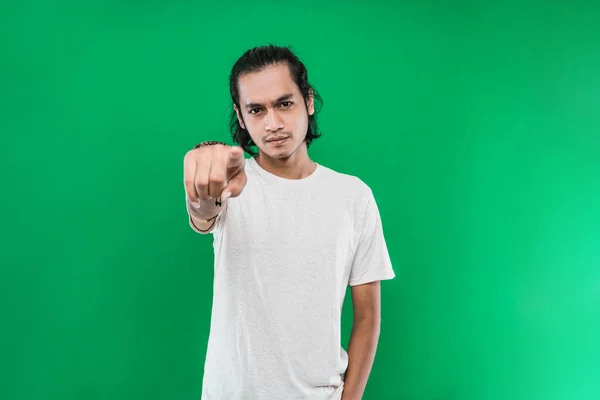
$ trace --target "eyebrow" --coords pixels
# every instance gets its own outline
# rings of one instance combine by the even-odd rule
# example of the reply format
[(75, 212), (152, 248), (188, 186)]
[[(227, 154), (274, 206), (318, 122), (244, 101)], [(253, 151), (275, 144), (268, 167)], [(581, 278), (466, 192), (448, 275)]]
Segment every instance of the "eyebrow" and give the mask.
[[(272, 103), (272, 105), (275, 105), (281, 102), (291, 99), (294, 95), (290, 93), (282, 96), (281, 96)], [(245, 105), (247, 109), (259, 108), (264, 106), (263, 104), (257, 103), (249, 103)]]

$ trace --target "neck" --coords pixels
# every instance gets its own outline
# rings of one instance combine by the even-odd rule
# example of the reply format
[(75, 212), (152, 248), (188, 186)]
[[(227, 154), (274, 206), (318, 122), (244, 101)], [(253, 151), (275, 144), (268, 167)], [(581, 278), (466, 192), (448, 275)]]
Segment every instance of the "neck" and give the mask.
[(283, 158), (273, 158), (260, 151), (258, 156), (254, 158), (260, 167), (273, 174), (286, 179), (303, 179), (311, 175), (316, 168), (316, 163), (309, 158), (307, 151), (306, 146), (301, 146), (298, 150), (291, 155)]

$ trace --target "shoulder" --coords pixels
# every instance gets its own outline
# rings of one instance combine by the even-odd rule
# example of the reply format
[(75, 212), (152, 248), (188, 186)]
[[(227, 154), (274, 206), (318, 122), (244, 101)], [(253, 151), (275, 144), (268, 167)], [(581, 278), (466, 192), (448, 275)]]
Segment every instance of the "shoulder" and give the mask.
[(362, 198), (364, 199), (372, 196), (372, 191), (369, 185), (364, 180), (357, 176), (335, 170), (329, 167), (320, 164), (322, 170), (323, 180), (328, 185), (335, 189), (338, 193), (356, 198)]

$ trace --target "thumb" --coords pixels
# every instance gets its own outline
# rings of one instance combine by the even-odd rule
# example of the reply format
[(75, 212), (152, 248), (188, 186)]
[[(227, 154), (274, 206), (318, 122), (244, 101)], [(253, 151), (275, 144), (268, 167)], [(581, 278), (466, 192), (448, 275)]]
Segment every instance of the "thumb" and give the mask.
[(241, 193), (245, 186), (247, 181), (247, 177), (243, 169), (241, 172), (232, 178), (221, 192), (221, 198), (224, 200), (230, 197), (238, 197)]

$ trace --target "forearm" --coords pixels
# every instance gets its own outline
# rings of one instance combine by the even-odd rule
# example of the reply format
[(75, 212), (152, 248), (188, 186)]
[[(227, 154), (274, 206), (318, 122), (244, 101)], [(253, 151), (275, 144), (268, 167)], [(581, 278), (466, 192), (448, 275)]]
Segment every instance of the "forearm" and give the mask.
[(348, 357), (349, 361), (346, 373), (342, 400), (361, 400), (371, 371), (378, 343), (380, 328), (379, 320), (372, 318), (365, 318), (365, 319), (354, 322), (348, 348)]

